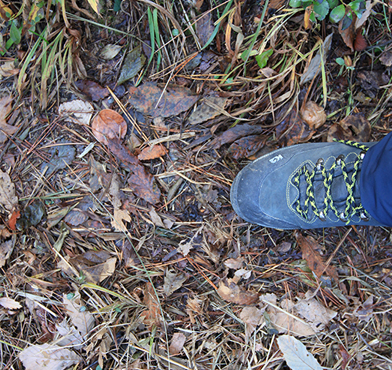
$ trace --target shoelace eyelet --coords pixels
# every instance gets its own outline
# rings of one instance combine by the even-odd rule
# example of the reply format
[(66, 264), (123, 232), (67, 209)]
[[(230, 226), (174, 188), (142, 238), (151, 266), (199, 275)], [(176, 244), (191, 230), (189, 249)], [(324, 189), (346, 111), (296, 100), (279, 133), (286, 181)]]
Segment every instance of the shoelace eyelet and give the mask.
[(324, 162), (323, 158), (319, 158), (317, 161), (316, 166), (317, 170), (320, 171), (321, 171), (322, 167), (324, 166)]
[(360, 216), (361, 220), (365, 221), (369, 221), (369, 217), (363, 212), (361, 212)]
[(326, 221), (326, 217), (323, 211), (320, 211), (319, 215), (318, 215), (321, 221)]
[(342, 161), (345, 158), (344, 155), (340, 154), (342, 155), (340, 155), (336, 158), (336, 162), (338, 166), (340, 166)]

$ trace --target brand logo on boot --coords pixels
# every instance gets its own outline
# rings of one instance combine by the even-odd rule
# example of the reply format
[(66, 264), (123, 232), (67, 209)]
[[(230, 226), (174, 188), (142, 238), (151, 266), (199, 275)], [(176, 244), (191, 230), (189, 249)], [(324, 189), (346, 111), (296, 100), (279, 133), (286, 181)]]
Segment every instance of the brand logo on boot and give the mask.
[(279, 155), (276, 156), (270, 159), (269, 162), (274, 164), (274, 163), (278, 162), (278, 161), (283, 159), (283, 156), (279, 154)]

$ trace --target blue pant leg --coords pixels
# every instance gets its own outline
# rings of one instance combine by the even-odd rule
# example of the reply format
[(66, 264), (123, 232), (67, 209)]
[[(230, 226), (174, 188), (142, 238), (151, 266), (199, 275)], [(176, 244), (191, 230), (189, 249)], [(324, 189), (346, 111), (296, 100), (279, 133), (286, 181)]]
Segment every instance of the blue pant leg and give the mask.
[(365, 155), (362, 166), (360, 178), (360, 192), (362, 205), (369, 213), (374, 218), (385, 225), (392, 226), (392, 131), (378, 143), (370, 148)]

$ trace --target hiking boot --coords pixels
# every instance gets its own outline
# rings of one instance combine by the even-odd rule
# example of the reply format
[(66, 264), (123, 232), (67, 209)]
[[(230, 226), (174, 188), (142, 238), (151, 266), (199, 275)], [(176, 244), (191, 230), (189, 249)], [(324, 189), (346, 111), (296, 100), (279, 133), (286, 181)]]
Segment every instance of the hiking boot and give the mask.
[(378, 221), (371, 217), (361, 204), (360, 191), (360, 178), (362, 163), (367, 150), (377, 143), (334, 142), (332, 143), (313, 143), (296, 145), (279, 149), (261, 157), (243, 168), (233, 182), (231, 189), (231, 203), (236, 213), (243, 219), (249, 222), (263, 226), (278, 229), (305, 229), (331, 227), (350, 225), (364, 225), (383, 226)]

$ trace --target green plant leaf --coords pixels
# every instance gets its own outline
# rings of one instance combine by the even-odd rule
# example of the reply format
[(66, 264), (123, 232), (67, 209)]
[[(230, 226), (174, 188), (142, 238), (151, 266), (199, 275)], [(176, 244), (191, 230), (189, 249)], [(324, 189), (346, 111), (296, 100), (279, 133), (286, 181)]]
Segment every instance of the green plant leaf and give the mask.
[(344, 66), (345, 64), (344, 59), (339, 57), (340, 58), (336, 58), (336, 63), (340, 65), (340, 66)]
[(19, 44), (21, 40), (21, 33), (17, 26), (15, 22), (12, 22), (11, 25), (10, 34), (10, 38), (15, 44)]
[(327, 0), (329, 4), (331, 10), (332, 9), (333, 9), (339, 5), (340, 1), (338, 0)]
[(342, 4), (333, 9), (330, 14), (330, 20), (335, 23), (339, 22), (344, 16), (345, 14), (345, 6)]
[(305, 9), (309, 6), (313, 4), (313, 1), (302, 1), (302, 7)]
[(341, 30), (343, 31), (347, 29), (351, 25), (352, 21), (352, 15), (351, 13), (347, 13), (343, 19), (342, 21), (342, 25)]
[(355, 12), (363, 11), (367, 8), (366, 7), (365, 1), (361, 0), (357, 0), (352, 2), (351, 2), (347, 5)]
[(121, 7), (121, 1), (123, 0), (115, 0), (114, 2), (113, 11), (117, 12), (120, 11)]
[(256, 60), (258, 64), (261, 69), (264, 68), (267, 64), (269, 58), (273, 53), (273, 49), (269, 49), (271, 50), (267, 50), (260, 54), (256, 56), (255, 57)]
[(312, 12), (309, 17), (309, 18), (314, 24), (316, 22), (315, 13), (316, 12)]
[(322, 20), (328, 15), (329, 11), (329, 4), (327, 0), (325, 0), (321, 3), (316, 2), (314, 5), (313, 9), (315, 13), (317, 13), (318, 16), (316, 17), (320, 20)]
[(297, 8), (301, 6), (302, 5), (302, 1), (300, 0), (290, 0), (289, 5), (293, 8)]

